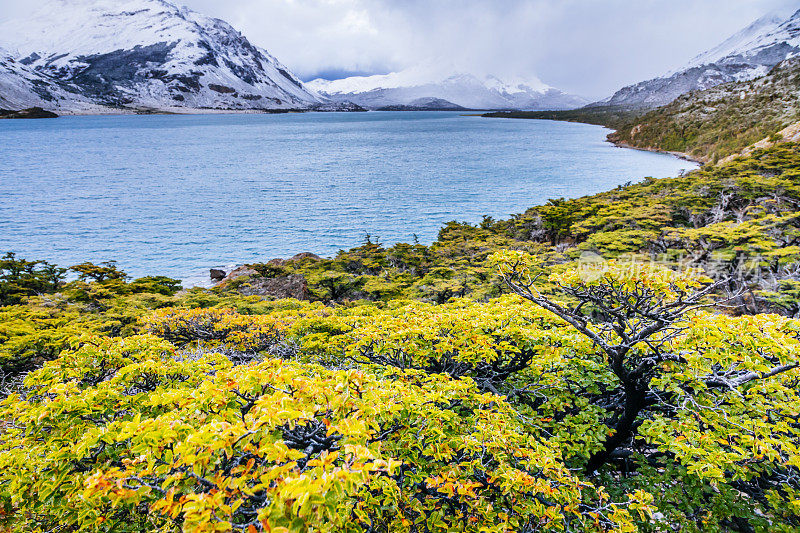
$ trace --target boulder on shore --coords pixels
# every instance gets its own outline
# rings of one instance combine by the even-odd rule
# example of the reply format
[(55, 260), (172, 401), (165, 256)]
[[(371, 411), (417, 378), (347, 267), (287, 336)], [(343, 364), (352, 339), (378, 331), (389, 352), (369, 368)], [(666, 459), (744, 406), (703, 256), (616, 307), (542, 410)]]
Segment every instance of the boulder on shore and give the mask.
[(277, 299), (288, 298), (294, 298), (300, 300), (310, 300), (310, 294), (306, 278), (299, 274), (277, 275), (284, 273), (283, 269), (288, 263), (296, 261), (322, 261), (321, 256), (308, 252), (304, 252), (295, 255), (289, 259), (276, 258), (269, 261), (265, 264), (270, 267), (276, 267), (273, 275), (263, 270), (260, 272), (248, 264), (237, 267), (227, 274), (223, 271), (218, 269), (211, 269), (211, 279), (217, 283), (217, 287), (230, 290), (234, 290), (245, 296), (258, 296)]
[(273, 277), (265, 277), (249, 266), (244, 265), (234, 269), (218, 283), (218, 287), (234, 290), (245, 296), (260, 296), (264, 298), (274, 299), (293, 298), (300, 300), (310, 300), (310, 295), (306, 278), (301, 275), (295, 274)]

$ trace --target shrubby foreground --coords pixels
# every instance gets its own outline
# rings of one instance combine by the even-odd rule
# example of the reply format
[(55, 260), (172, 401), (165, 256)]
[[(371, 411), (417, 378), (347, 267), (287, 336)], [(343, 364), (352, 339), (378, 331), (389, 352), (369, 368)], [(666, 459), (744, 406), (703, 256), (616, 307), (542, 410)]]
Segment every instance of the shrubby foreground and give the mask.
[[(304, 274), (315, 301), (269, 300), (239, 295), (242, 282), (213, 290), (182, 291), (168, 278), (129, 279), (113, 264), (72, 266), (78, 280), (65, 284), (59, 268), (6, 255), (0, 270), (0, 363), (7, 395), (0, 408), (0, 512), (11, 531), (533, 532), (538, 531), (800, 531), (800, 369), (800, 323), (790, 316), (798, 309), (794, 289), (797, 146), (789, 145), (741, 161), (673, 180), (653, 180), (592, 198), (553, 202), (506, 222), (485, 221), (480, 227), (450, 224), (434, 246), (398, 245), (388, 250), (371, 241), (332, 260), (253, 266), (262, 277)], [(587, 250), (617, 259), (574, 263)], [(664, 264), (642, 261), (660, 255)]]
[[(735, 318), (689, 309), (703, 297), (685, 297), (701, 283), (662, 268), (630, 271), (613, 264), (590, 280), (569, 270), (550, 279), (578, 300), (597, 304), (594, 318), (573, 307), (578, 329), (513, 295), (481, 304), (461, 300), (441, 306), (402, 301), (383, 309), (365, 306), (339, 310), (313, 304), (278, 303), (275, 314), (247, 316), (225, 309), (191, 310), (163, 309), (143, 322), (149, 333), (120, 339), (89, 337), (27, 377), (23, 389), (3, 402), (3, 417), (7, 422), (0, 451), (0, 485), (15, 530), (44, 532), (58, 527), (104, 531), (540, 531), (731, 530), (793, 531), (797, 526), (798, 466), (797, 323), (774, 315)], [(530, 256), (516, 251), (495, 257), (510, 280), (524, 280)]]

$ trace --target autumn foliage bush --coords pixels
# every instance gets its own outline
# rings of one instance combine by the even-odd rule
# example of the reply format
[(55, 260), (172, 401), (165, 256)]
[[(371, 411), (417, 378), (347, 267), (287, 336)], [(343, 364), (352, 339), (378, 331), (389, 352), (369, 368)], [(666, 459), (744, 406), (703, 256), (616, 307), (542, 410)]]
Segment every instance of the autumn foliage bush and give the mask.
[(60, 525), (80, 530), (146, 531), (182, 529), (186, 531), (414, 531), (509, 531), (579, 527), (588, 531), (630, 527), (630, 508), (645, 513), (646, 494), (640, 493), (615, 506), (604, 491), (578, 478), (563, 465), (558, 446), (523, 428), (512, 406), (500, 397), (479, 392), (473, 382), (418, 372), (389, 370), (334, 370), (271, 359), (257, 364), (234, 366), (225, 358), (214, 354), (185, 358), (168, 342), (142, 335), (118, 341), (100, 340), (59, 358), (28, 377), (26, 397), (12, 396), (4, 403), (5, 415), (15, 422), (5, 432), (0, 461), (3, 494), (19, 511), (18, 530), (45, 530)]

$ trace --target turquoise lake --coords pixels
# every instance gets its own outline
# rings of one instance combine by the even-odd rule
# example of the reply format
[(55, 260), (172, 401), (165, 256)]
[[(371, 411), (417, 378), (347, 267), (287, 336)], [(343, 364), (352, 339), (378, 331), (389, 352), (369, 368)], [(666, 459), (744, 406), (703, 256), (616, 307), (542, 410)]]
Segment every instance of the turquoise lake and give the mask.
[(50, 120), (0, 120), (0, 251), (13, 251), (27, 259), (43, 259), (66, 266), (85, 261), (116, 260), (131, 276), (166, 275), (184, 280), (187, 285), (207, 283), (208, 268), (259, 261), (310, 251), (326, 257), (361, 243), (368, 234), (386, 244), (417, 239), (426, 245), (435, 239), (440, 226), (450, 220), (478, 223), (485, 214), (499, 219), (557, 197), (575, 197), (607, 190), (646, 177), (670, 177), (697, 165), (666, 155), (617, 148), (604, 141), (609, 130), (591, 125), (532, 120), (485, 119), (446, 112), (343, 113), (66, 117)]

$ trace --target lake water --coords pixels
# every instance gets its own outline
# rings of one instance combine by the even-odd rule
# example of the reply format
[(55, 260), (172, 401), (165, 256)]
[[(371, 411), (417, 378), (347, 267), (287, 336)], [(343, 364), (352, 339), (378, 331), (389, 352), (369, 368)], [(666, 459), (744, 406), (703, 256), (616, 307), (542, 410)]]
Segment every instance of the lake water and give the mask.
[(648, 176), (668, 178), (697, 165), (665, 155), (616, 148), (604, 141), (608, 130), (589, 125), (532, 120), (483, 119), (446, 112), (376, 112), (266, 115), (134, 116), (64, 117), (53, 120), (0, 120), (0, 251), (14, 251), (26, 259), (43, 259), (66, 266), (85, 261), (116, 260), (130, 275), (170, 275), (192, 284), (207, 282), (209, 267), (260, 261), (310, 251), (326, 257), (361, 243), (368, 234), (386, 244), (403, 241), (433, 242), (442, 223), (452, 220), (479, 222), (484, 214), (501, 218), (556, 197), (575, 197), (605, 190)]

